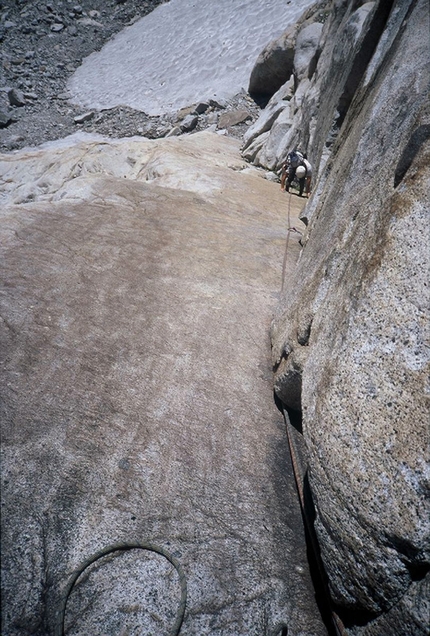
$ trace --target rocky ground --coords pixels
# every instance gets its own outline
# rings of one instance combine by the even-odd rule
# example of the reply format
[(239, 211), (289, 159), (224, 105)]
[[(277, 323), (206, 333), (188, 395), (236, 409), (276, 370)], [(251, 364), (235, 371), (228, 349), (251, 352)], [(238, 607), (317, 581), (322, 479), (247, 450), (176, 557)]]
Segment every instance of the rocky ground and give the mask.
[(1, 56), (0, 81), (0, 151), (6, 152), (64, 137), (79, 130), (98, 133), (112, 137), (126, 137), (137, 135), (153, 138), (205, 129), (211, 126), (239, 139), (259, 113), (259, 108), (246, 93), (238, 94), (228, 102), (200, 104), (196, 113), (194, 108), (184, 109), (176, 115), (149, 116), (143, 112), (124, 107), (100, 111), (86, 111), (70, 102), (66, 87), (67, 81), (86, 56), (102, 48), (105, 42), (121, 29), (146, 15), (164, 0), (81, 0), (55, 0), (44, 2), (17, 0), (0, 0), (0, 28)]

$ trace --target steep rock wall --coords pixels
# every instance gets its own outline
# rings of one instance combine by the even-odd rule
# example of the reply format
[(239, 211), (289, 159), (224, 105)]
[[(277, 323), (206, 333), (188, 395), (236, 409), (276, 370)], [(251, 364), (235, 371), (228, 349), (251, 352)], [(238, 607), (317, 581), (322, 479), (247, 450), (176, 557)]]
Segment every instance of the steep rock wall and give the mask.
[[(253, 161), (274, 169), (292, 145), (301, 144), (319, 170), (318, 182), (303, 215), (308, 225), (303, 252), (272, 323), (272, 338), (276, 393), (288, 407), (303, 411), (303, 430), (309, 453), (309, 480), (317, 514), (315, 526), (333, 597), (352, 634), (416, 636), (427, 633), (429, 607), (425, 590), (428, 567), (428, 508), (425, 500), (428, 459), (427, 413), (428, 343), (428, 217), (430, 117), (427, 102), (429, 9), (425, 0), (392, 2), (335, 2), (321, 35), (322, 50), (312, 81), (307, 77), (295, 87), (271, 127), (266, 129)], [(257, 121), (245, 142), (245, 148), (258, 147)], [(283, 121), (283, 135), (277, 133), (279, 121)], [(274, 108), (276, 95), (268, 107)]]
[[(248, 91), (257, 101), (266, 102), (286, 83), (294, 72), (295, 64), (295, 55), (298, 35), (306, 31), (307, 27), (314, 25), (321, 25), (327, 14), (325, 10), (329, 4), (328, 0), (324, 0), (316, 3), (304, 12), (300, 19), (292, 25), (280, 36), (268, 44), (258, 57), (250, 76)], [(301, 51), (309, 50), (309, 46), (299, 47)]]
[[(325, 2), (322, 10), (316, 10), (302, 22), (294, 40), (295, 49), (292, 76), (294, 83), (293, 93), (289, 99), (283, 95), (282, 89), (271, 98), (268, 106), (278, 105), (277, 119), (273, 124), (267, 138), (261, 139), (263, 132), (259, 120), (250, 128), (244, 139), (243, 153), (245, 158), (254, 163), (272, 170), (281, 165), (292, 146), (299, 145), (306, 151), (315, 168), (324, 164), (331, 150), (354, 94), (386, 24), (392, 2), (363, 2), (355, 0), (338, 0), (332, 2), (327, 11)], [(309, 40), (304, 36), (310, 25), (316, 26), (318, 20), (324, 20), (324, 24), (319, 33), (319, 41), (314, 41), (312, 54), (310, 54)], [(398, 11), (403, 15), (409, 3), (401, 2)], [(307, 49), (308, 56), (303, 55)]]

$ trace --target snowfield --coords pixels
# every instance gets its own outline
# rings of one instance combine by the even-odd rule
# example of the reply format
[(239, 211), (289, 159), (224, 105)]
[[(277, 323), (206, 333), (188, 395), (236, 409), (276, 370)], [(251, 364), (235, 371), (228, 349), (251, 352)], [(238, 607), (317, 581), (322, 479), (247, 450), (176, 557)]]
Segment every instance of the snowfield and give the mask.
[(280, 35), (301, 16), (304, 10), (313, 4), (313, 0), (170, 0), (116, 35), (99, 51), (88, 56), (69, 81), (68, 88), (73, 96), (72, 102), (85, 107), (101, 110), (123, 105), (154, 115), (174, 112), (183, 107), (206, 99), (225, 100), (247, 88), (251, 71), (258, 55), (269, 42)]

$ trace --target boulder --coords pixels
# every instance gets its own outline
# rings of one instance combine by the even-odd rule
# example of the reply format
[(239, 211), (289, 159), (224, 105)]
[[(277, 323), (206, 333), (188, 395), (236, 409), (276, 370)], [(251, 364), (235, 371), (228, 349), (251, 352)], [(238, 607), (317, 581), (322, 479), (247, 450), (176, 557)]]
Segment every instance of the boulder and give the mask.
[(222, 113), (219, 118), (217, 125), (218, 129), (228, 128), (237, 125), (246, 121), (252, 118), (252, 117), (248, 110), (242, 109), (227, 111)]
[(311, 23), (300, 30), (297, 36), (294, 51), (294, 60), (293, 65), (296, 82), (306, 77), (311, 78), (316, 67), (320, 51), (319, 44), (323, 27), (322, 23)]
[[(276, 395), (290, 408), (302, 412), (302, 426), (309, 458), (309, 482), (316, 510), (315, 526), (333, 599), (353, 636), (396, 634), (415, 636), (427, 634), (426, 587), (429, 565), (429, 508), (425, 498), (428, 460), (428, 413), (426, 399), (429, 359), (426, 347), (426, 316), (428, 299), (429, 243), (428, 194), (430, 187), (430, 117), (427, 103), (428, 69), (428, 3), (395, 1), (371, 55), (368, 35), (382, 22), (386, 3), (376, 3), (351, 12), (354, 3), (336, 3), (346, 30), (326, 34), (337, 72), (331, 73), (318, 62), (318, 74), (326, 87), (311, 136), (316, 157), (321, 157), (334, 106), (342, 123), (303, 217), (308, 224), (302, 255), (271, 324)], [(361, 42), (353, 60), (348, 57), (348, 47), (352, 47)], [(301, 122), (310, 121), (302, 111)], [(327, 84), (328, 78), (341, 83)]]
[(176, 114), (176, 121), (179, 122), (189, 115), (195, 115), (196, 113), (196, 106), (197, 105), (193, 104), (180, 109)]
[(188, 114), (182, 121), (180, 125), (182, 132), (190, 132), (196, 128), (198, 121), (198, 115)]
[(86, 122), (91, 120), (95, 115), (95, 111), (89, 111), (74, 117), (74, 123), (77, 124), (82, 124)]
[(251, 73), (248, 89), (251, 96), (263, 96), (270, 98), (289, 78), (293, 71), (295, 38), (298, 30), (297, 25), (289, 29), (280, 37), (270, 43), (259, 55)]
[(13, 88), (8, 91), (8, 96), (10, 105), (20, 107), (25, 106), (26, 102), (23, 91), (19, 89)]
[(195, 107), (194, 112), (198, 114), (202, 114), (206, 112), (209, 108), (210, 107), (209, 102), (205, 102), (204, 101), (197, 103), (197, 105)]
[(321, 18), (321, 11), (328, 2), (322, 1), (316, 3), (304, 12), (300, 19), (280, 36), (268, 44), (259, 55), (251, 72), (248, 88), (249, 93), (257, 100), (267, 102), (290, 77), (293, 72), (296, 47), (296, 38), (299, 31), (304, 25), (308, 25)]

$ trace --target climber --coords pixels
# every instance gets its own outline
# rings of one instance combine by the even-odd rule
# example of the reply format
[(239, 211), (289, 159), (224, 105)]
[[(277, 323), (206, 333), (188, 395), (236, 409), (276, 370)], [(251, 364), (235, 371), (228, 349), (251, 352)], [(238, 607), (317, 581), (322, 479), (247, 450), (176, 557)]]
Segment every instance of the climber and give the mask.
[(306, 154), (302, 154), (299, 150), (295, 149), (288, 154), (286, 162), (282, 165), (281, 180), (281, 190), (288, 192), (294, 178), (297, 178), (299, 185), (299, 196), (302, 196), (304, 190), (306, 185), (306, 194), (308, 198), (310, 194), (312, 175), (312, 167), (307, 158)]

